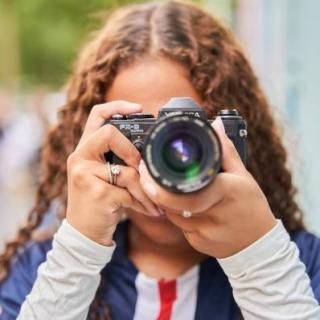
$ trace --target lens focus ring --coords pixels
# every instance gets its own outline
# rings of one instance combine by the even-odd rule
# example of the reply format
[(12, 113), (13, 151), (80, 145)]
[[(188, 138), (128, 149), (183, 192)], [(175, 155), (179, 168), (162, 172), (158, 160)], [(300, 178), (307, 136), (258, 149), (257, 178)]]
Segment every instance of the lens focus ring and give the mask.
[(178, 115), (172, 115), (159, 120), (151, 129), (146, 140), (144, 148), (145, 162), (153, 178), (162, 186), (170, 191), (180, 193), (187, 193), (196, 191), (201, 189), (210, 183), (220, 169), (221, 161), (221, 146), (217, 135), (206, 120), (194, 116)]

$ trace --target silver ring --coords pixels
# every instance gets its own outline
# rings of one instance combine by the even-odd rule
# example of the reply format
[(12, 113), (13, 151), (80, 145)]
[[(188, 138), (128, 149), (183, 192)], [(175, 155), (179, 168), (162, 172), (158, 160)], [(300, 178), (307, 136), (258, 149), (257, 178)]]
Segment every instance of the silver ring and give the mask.
[(107, 162), (108, 170), (107, 169), (108, 173), (109, 183), (112, 184), (113, 184), (113, 177), (111, 171), (111, 166), (109, 162)]
[(118, 175), (120, 174), (121, 170), (120, 166), (118, 165), (111, 164), (110, 167), (110, 171), (112, 179), (111, 185), (116, 185)]
[(192, 212), (191, 212), (187, 210), (183, 210), (182, 212), (182, 216), (185, 218), (191, 218), (192, 216)]

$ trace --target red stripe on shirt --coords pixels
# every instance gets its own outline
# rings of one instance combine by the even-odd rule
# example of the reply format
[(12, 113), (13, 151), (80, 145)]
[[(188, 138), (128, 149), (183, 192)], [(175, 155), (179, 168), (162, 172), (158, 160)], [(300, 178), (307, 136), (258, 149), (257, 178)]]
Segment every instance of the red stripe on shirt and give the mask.
[(174, 301), (176, 300), (177, 294), (177, 285), (176, 280), (167, 281), (163, 280), (159, 280), (158, 284), (160, 299), (160, 312), (157, 318), (157, 320), (170, 320)]

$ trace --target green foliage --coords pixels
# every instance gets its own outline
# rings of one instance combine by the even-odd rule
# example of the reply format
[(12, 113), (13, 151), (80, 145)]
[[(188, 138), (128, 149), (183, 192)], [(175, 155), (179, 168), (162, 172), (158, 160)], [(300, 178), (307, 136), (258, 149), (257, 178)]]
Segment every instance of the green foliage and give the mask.
[[(0, 81), (5, 81), (10, 78), (10, 70), (18, 74), (14, 83), (24, 87), (32, 87), (38, 85), (45, 85), (53, 88), (61, 86), (65, 81), (77, 52), (87, 37), (89, 32), (98, 28), (101, 22), (104, 13), (117, 7), (131, 3), (146, 2), (141, 0), (134, 1), (125, 0), (7, 0), (0, 0), (0, 17), (10, 16), (9, 20), (15, 24), (2, 22), (6, 30), (3, 36), (7, 36), (8, 41), (0, 40), (0, 46), (8, 46), (7, 42), (11, 44), (9, 50), (13, 54), (11, 59), (0, 59), (0, 68), (9, 70), (6, 77), (0, 74)], [(10, 66), (6, 65), (10, 60)], [(203, 2), (198, 0), (193, 2)]]
[(90, 31), (96, 29), (99, 25), (101, 18), (101, 14), (115, 7), (134, 2), (126, 0), (119, 1), (97, 0), (56, 0), (52, 1), (46, 0), (16, 0), (16, 10), (18, 25), (18, 35), (20, 54), (20, 71), (22, 75), (21, 79), (23, 86), (30, 86), (42, 84), (46, 84), (52, 87), (56, 87), (63, 84), (69, 71), (72, 61), (76, 55), (81, 43), (85, 40)]

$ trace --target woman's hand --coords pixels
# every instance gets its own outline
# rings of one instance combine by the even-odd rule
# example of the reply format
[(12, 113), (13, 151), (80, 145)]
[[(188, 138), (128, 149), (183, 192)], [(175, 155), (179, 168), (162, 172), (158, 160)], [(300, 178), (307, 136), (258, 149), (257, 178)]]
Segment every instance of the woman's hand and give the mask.
[[(254, 179), (244, 166), (233, 144), (225, 133), (222, 121), (219, 117), (212, 125), (218, 134), (222, 144), (223, 152), (222, 166), (224, 171), (218, 174), (213, 183), (204, 189), (190, 195), (179, 195), (168, 192), (155, 183), (148, 173), (143, 161), (139, 167), (141, 185), (152, 201), (162, 208), (170, 221), (181, 228), (190, 244), (198, 251), (210, 256), (221, 258), (230, 256), (242, 250), (263, 236), (274, 226), (276, 222), (263, 193)], [(192, 212), (192, 217), (186, 218), (182, 216), (183, 209)]]
[[(129, 208), (148, 215), (159, 215), (157, 209), (143, 191), (139, 182), (138, 166), (140, 159), (140, 154), (130, 141), (118, 130), (112, 125), (103, 125), (104, 121), (114, 114), (127, 114), (141, 111), (140, 105), (122, 101), (114, 101), (105, 104), (94, 106), (88, 118), (83, 134), (75, 151), (69, 156), (67, 164), (68, 178), (68, 198), (66, 218), (69, 223), (80, 232), (97, 243), (108, 246), (112, 244), (112, 238), (117, 224), (121, 216), (120, 208)], [(127, 166), (121, 166), (121, 172), (118, 177), (116, 186), (108, 183), (108, 168), (103, 158), (103, 154), (111, 150), (120, 158), (126, 162)]]

